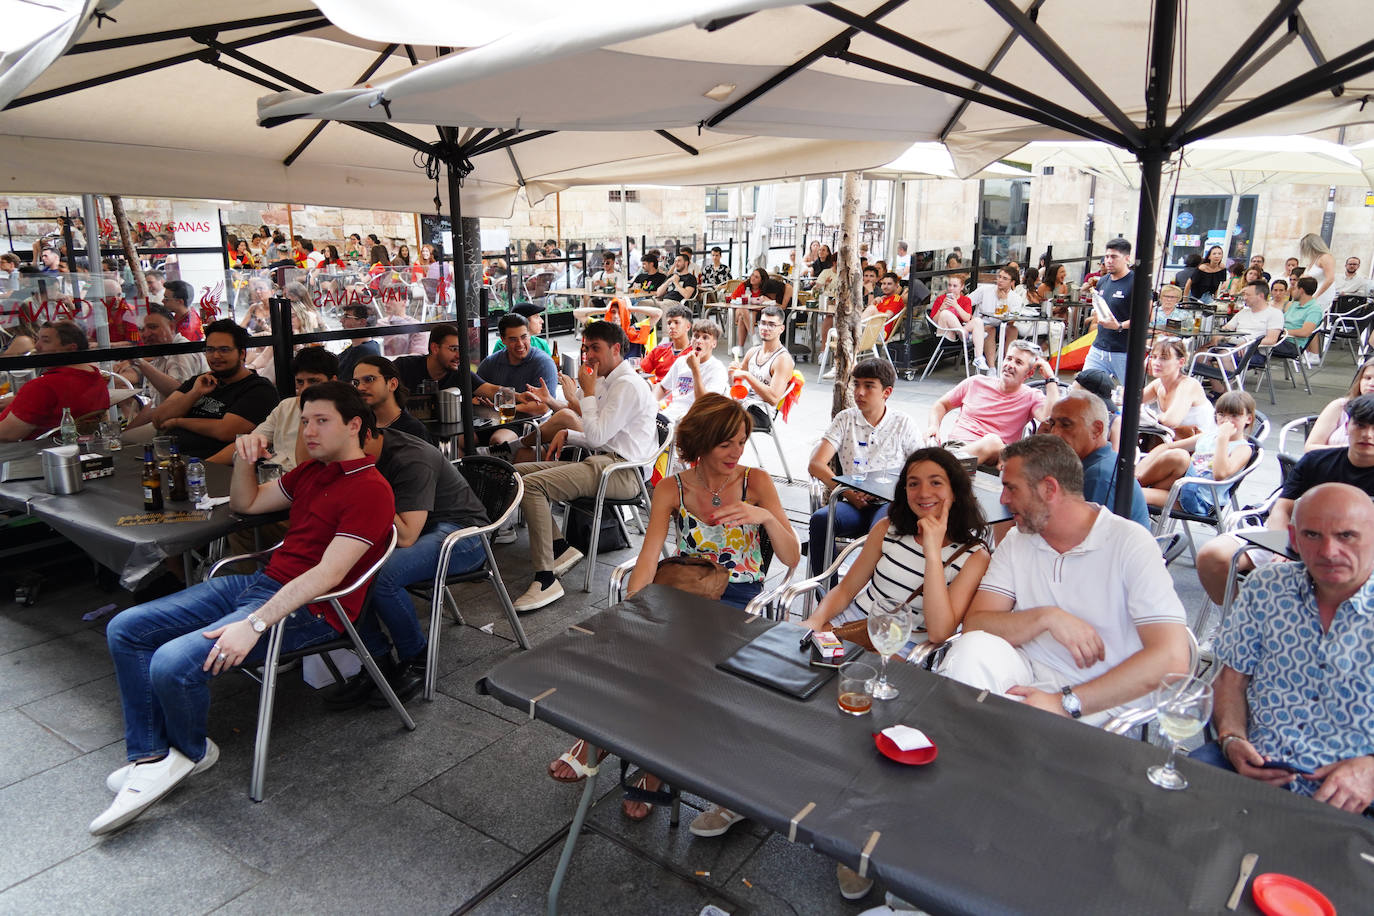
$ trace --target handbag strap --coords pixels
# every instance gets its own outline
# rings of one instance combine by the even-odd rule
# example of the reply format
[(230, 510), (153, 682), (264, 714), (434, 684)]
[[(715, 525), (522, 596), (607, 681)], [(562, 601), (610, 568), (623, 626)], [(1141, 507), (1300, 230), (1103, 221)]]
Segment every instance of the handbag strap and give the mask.
[[(961, 545), (948, 559), (942, 562), (942, 568), (946, 568), (959, 558), (972, 550), (976, 543), (981, 543), (977, 538)], [(922, 596), (925, 582), (923, 577), (921, 584), (917, 586), (902, 604), (908, 604), (915, 599)]]

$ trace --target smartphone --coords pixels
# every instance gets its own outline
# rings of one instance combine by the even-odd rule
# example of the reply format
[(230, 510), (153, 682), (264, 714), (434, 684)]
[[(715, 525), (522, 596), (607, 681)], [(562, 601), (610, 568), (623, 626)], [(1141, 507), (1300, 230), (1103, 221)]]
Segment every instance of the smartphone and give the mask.
[(1262, 768), (1283, 770), (1294, 773), (1310, 776), (1313, 774), (1313, 770), (1294, 763), (1280, 760), (1274, 760), (1266, 759), (1264, 763), (1260, 765)]

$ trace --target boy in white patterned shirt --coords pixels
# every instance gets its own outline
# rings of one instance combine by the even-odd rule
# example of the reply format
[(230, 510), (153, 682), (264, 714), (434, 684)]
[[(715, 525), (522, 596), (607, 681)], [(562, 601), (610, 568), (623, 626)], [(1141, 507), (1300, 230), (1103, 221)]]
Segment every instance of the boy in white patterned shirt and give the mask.
[[(908, 414), (885, 406), (895, 384), (895, 372), (890, 363), (870, 357), (858, 363), (853, 372), (855, 406), (837, 414), (813, 452), (808, 468), (811, 475), (832, 491), (836, 473), (831, 465), (831, 460), (837, 458), (843, 474), (852, 474), (861, 466), (868, 472), (901, 467), (909, 453), (927, 444), (918, 425)], [(868, 531), (886, 512), (886, 503), (854, 490), (848, 490), (835, 507), (834, 535), (852, 537)], [(826, 535), (829, 522), (829, 507), (822, 507), (811, 516), (808, 553), (812, 576), (823, 570), (831, 551)]]

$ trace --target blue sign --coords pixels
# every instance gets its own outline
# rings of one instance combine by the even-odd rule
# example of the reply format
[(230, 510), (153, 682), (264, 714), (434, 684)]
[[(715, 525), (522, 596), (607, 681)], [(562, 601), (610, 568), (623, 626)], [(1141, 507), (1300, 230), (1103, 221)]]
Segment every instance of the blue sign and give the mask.
[(1183, 229), (1188, 229), (1194, 224), (1194, 215), (1187, 211), (1182, 211), (1177, 214), (1176, 221), (1178, 228)]

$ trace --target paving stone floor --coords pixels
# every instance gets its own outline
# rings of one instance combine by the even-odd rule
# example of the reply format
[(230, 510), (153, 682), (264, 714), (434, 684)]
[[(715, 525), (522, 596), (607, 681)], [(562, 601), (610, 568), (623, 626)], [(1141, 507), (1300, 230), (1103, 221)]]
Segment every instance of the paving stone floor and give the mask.
[[(489, 916), (543, 912), (545, 893), (579, 789), (551, 782), (543, 769), (570, 741), (563, 735), (475, 693), (474, 684), (490, 667), (520, 651), (489, 589), (462, 585), (458, 597), (470, 626), (444, 625), (437, 699), (410, 704), (419, 728), (408, 734), (389, 711), (328, 712), (296, 672), (282, 678), (264, 801), (256, 805), (246, 796), (257, 699), (253, 682), (237, 675), (215, 684), (209, 734), (223, 749), (219, 765), (189, 781), (127, 830), (102, 840), (88, 835), (87, 823), (109, 803), (103, 777), (124, 762), (120, 711), (101, 621), (83, 622), (82, 615), (112, 601), (126, 607), (128, 594), (101, 592), (89, 567), (78, 560), (50, 570), (38, 606), (22, 607), (0, 594), (0, 737), (0, 914), (273, 912), (292, 913), (478, 913)], [(562, 896), (563, 912), (573, 914), (696, 914), (709, 902), (733, 914), (849, 914), (882, 902), (880, 889), (852, 905), (838, 897), (832, 861), (745, 822), (720, 840), (695, 840), (686, 826), (705, 801), (687, 796), (681, 826), (671, 830), (663, 807), (637, 825), (620, 815), (612, 759), (598, 778), (599, 795)], [(593, 591), (582, 593), (580, 566), (568, 580), (568, 598), (523, 619), (535, 645), (605, 606), (609, 569), (638, 552), (632, 548), (600, 557)], [(807, 456), (829, 417), (830, 384), (816, 382), (814, 364), (802, 364), (807, 380), (802, 403), (781, 434), (791, 472), (804, 476)], [(1313, 378), (1313, 396), (1278, 385), (1278, 406), (1260, 400), (1274, 427), (1265, 449), (1274, 450), (1281, 423), (1315, 411), (1344, 390), (1352, 373), (1349, 355), (1342, 354)], [(899, 382), (891, 403), (918, 416), (959, 378), (951, 366), (924, 382)], [(517, 596), (530, 581), (523, 530), (520, 542), (496, 548), (510, 591)], [(1277, 483), (1277, 465), (1271, 455), (1243, 487), (1242, 501), (1262, 500)], [(1179, 592), (1191, 610), (1202, 597), (1186, 559), (1173, 568)], [(799, 475), (795, 487), (783, 487), (784, 501), (803, 532), (808, 499)], [(759, 436), (763, 464), (777, 476), (782, 468), (772, 443)]]

